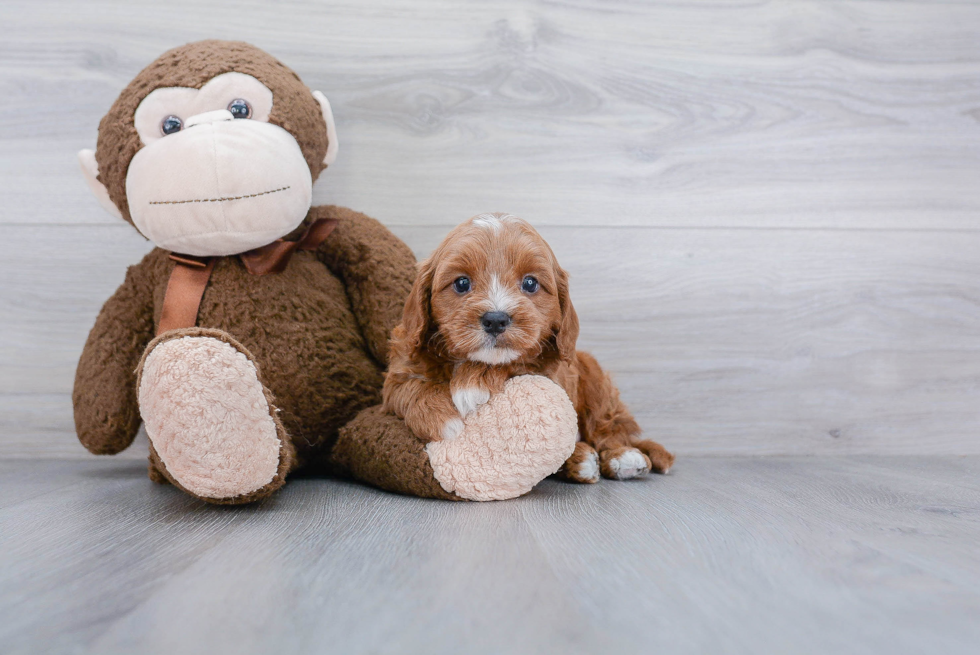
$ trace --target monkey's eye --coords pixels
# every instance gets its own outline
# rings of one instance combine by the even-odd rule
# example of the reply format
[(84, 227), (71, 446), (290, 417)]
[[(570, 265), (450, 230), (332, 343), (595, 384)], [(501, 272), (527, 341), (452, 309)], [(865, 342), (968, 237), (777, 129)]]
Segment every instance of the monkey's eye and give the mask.
[(250, 104), (246, 100), (239, 98), (230, 101), (227, 109), (235, 119), (244, 118), (250, 118), (252, 111)]
[(168, 135), (181, 131), (183, 123), (181, 119), (174, 115), (168, 115), (161, 123), (161, 131), (163, 135)]
[(469, 278), (462, 275), (453, 282), (453, 287), (457, 293), (462, 294), (468, 292), (471, 288), (471, 282)]
[(522, 285), (522, 290), (528, 293), (534, 293), (538, 290), (539, 286), (539, 282), (535, 277), (528, 275), (523, 278)]

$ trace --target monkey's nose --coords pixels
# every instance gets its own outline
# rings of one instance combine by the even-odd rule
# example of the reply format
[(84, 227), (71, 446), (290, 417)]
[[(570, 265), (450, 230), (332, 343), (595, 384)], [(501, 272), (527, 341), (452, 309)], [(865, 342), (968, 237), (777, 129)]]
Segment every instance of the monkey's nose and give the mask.
[(191, 116), (184, 123), (185, 129), (201, 124), (210, 123), (218, 121), (231, 120), (234, 118), (230, 111), (226, 109), (212, 111), (206, 112)]
[(486, 312), (481, 318), (481, 323), (485, 332), (495, 336), (503, 333), (511, 322), (511, 318), (507, 313), (500, 311)]

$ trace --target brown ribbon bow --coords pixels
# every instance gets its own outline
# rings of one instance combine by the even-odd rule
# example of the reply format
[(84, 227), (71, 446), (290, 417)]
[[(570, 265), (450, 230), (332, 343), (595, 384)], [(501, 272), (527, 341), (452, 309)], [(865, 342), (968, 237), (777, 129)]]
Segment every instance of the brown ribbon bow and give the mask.
[[(171, 252), (170, 257), (175, 263), (166, 290), (160, 322), (157, 331), (158, 335), (170, 330), (195, 326), (200, 303), (218, 257), (199, 257)], [(263, 275), (280, 273), (285, 269), (293, 253), (297, 250), (315, 250), (330, 234), (338, 223), (338, 219), (317, 219), (298, 240), (288, 241), (281, 239), (267, 245), (237, 255), (250, 274)]]

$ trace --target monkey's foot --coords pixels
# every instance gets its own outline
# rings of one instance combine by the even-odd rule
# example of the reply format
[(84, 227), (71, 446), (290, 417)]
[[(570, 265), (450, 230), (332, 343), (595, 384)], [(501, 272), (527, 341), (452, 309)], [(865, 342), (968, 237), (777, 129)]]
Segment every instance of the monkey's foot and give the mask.
[(151, 459), (160, 461), (160, 473), (183, 490), (208, 502), (230, 504), (251, 502), (266, 496), (282, 485), (293, 461), (292, 449), (272, 403), (272, 397), (261, 382), (258, 369), (246, 349), (224, 332), (197, 328), (170, 331), (151, 342), (140, 364), (138, 375), (138, 401), (151, 446)]
[(431, 442), (425, 447), (435, 477), (443, 489), (462, 498), (481, 501), (511, 499), (526, 493), (540, 481), (558, 470), (575, 450), (578, 433), (577, 419), (573, 405), (563, 389), (548, 378), (535, 375), (524, 375), (507, 380), (503, 390), (466, 417), (463, 430), (455, 439)]

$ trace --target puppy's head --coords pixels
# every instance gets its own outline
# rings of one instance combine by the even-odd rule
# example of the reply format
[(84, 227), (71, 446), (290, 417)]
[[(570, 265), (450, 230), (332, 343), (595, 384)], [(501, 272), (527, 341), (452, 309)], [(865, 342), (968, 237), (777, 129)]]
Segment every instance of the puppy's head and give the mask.
[(421, 263), (418, 279), (406, 305), (403, 323), (405, 334), (418, 352), (426, 350), (437, 340), (442, 354), (456, 360), (468, 360), (494, 364), (506, 364), (521, 358), (532, 359), (548, 348), (555, 349), (562, 358), (572, 358), (578, 334), (578, 319), (569, 297), (567, 273), (560, 267), (550, 247), (525, 220), (506, 214), (481, 214), (456, 227), (429, 258)]

